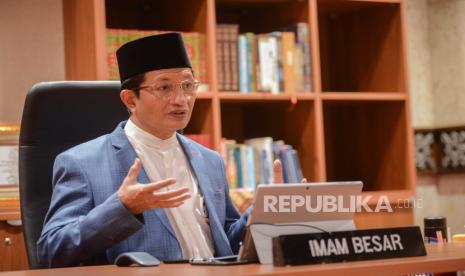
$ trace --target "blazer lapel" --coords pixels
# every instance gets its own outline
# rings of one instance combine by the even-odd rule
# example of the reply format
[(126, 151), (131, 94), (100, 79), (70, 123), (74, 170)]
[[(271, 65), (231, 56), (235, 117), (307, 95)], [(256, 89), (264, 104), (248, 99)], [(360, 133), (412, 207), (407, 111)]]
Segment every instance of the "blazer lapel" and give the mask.
[[(112, 144), (115, 150), (116, 160), (117, 165), (119, 166), (118, 171), (125, 175), (127, 175), (129, 168), (133, 165), (134, 161), (137, 156), (124, 131), (124, 126), (126, 122), (121, 122), (118, 126), (115, 131), (110, 134), (111, 138)], [(160, 208), (156, 208), (151, 211), (155, 212), (158, 217), (164, 226), (176, 239), (176, 236), (166, 215), (165, 210)], [(138, 183), (151, 183), (147, 175), (143, 166), (142, 165), (138, 178)], [(117, 183), (118, 188), (121, 183)]]
[(211, 181), (207, 174), (209, 169), (206, 165), (200, 152), (196, 148), (192, 146), (190, 141), (177, 133), (178, 140), (185, 153), (198, 182), (201, 193), (204, 197), (204, 201), (207, 209), (208, 210), (211, 233), (214, 240), (216, 255), (231, 255), (232, 252), (228, 246), (224, 247), (220, 247), (218, 246), (225, 243), (229, 245), (229, 241), (224, 232), (224, 227), (220, 223), (214, 203), (214, 196)]

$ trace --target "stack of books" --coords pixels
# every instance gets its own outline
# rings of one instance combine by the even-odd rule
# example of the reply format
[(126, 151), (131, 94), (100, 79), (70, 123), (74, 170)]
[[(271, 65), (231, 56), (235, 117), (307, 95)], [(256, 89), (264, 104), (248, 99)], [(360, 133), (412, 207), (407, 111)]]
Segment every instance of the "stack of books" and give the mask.
[(237, 91), (242, 93), (259, 92), (268, 92), (274, 94), (304, 92), (310, 93), (312, 89), (311, 80), (311, 66), (308, 23), (298, 23), (279, 31), (263, 34), (255, 34), (250, 32), (239, 34), (239, 26), (235, 24), (217, 24), (217, 62), (219, 91)]
[(221, 154), (226, 165), (226, 174), (230, 189), (236, 189), (241, 188), (255, 190), (256, 184), (269, 184), (274, 182), (274, 177), (273, 164), (275, 159), (281, 159), (283, 170), (283, 183), (298, 183), (302, 181), (302, 173), (297, 151), (290, 145), (285, 144), (282, 140), (275, 141), (270, 137), (261, 137), (245, 140), (244, 144), (239, 144), (234, 140), (223, 139), (221, 146)]

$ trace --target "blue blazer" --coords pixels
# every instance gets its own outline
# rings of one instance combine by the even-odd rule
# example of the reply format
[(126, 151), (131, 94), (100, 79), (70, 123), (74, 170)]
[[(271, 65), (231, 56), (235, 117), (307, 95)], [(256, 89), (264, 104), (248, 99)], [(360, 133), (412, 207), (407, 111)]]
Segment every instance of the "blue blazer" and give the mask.
[[(135, 153), (124, 132), (125, 122), (121, 122), (113, 132), (72, 148), (58, 155), (55, 161), (53, 175), (54, 191), (41, 235), (37, 243), (38, 256), (41, 264), (50, 267), (72, 266), (86, 264), (99, 264), (112, 263), (120, 253), (131, 251), (146, 251), (161, 260), (182, 259), (182, 251), (167, 217), (163, 209), (153, 209), (136, 216), (130, 213), (122, 204), (117, 196), (116, 192), (126, 176), (136, 157)], [(176, 135), (196, 176), (208, 210), (210, 227), (216, 256), (223, 256), (237, 253), (248, 216), (248, 212), (241, 217), (231, 202), (223, 161), (217, 152), (208, 149), (181, 135)], [(137, 179), (141, 183), (150, 183), (143, 167)]]

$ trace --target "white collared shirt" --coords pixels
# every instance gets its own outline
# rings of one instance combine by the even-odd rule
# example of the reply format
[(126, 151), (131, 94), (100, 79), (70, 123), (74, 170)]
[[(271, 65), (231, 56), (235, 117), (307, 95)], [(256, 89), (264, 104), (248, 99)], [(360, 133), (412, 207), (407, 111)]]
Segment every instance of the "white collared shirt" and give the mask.
[(197, 181), (192, 172), (185, 154), (178, 141), (175, 132), (170, 138), (163, 140), (143, 130), (137, 126), (129, 119), (124, 129), (127, 136), (137, 155), (140, 159), (150, 181), (155, 182), (169, 178), (176, 178), (176, 183), (160, 191), (165, 191), (183, 187), (188, 187), (192, 197), (185, 201), (181, 206), (174, 208), (168, 208), (164, 209), (179, 242), (181, 247), (184, 258), (209, 258), (213, 257), (214, 249), (209, 225), (208, 214), (204, 205), (203, 197), (199, 190)]

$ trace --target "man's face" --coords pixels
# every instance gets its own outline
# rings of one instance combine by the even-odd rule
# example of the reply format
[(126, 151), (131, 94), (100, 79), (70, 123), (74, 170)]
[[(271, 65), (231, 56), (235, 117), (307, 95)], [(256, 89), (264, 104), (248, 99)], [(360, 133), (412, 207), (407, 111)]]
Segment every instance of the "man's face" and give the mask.
[[(137, 99), (133, 91), (123, 90), (121, 93), (121, 98), (131, 112), (131, 118), (134, 123), (146, 131), (162, 139), (168, 138), (176, 131), (186, 127), (190, 119), (195, 100), (195, 92), (193, 95), (185, 92), (181, 87), (181, 83), (185, 84), (195, 80), (189, 68), (175, 68), (171, 69), (165, 69), (152, 71), (145, 73), (145, 80), (140, 86), (140, 94)], [(125, 95), (122, 93), (131, 93)], [(172, 91), (168, 93), (165, 91)]]

